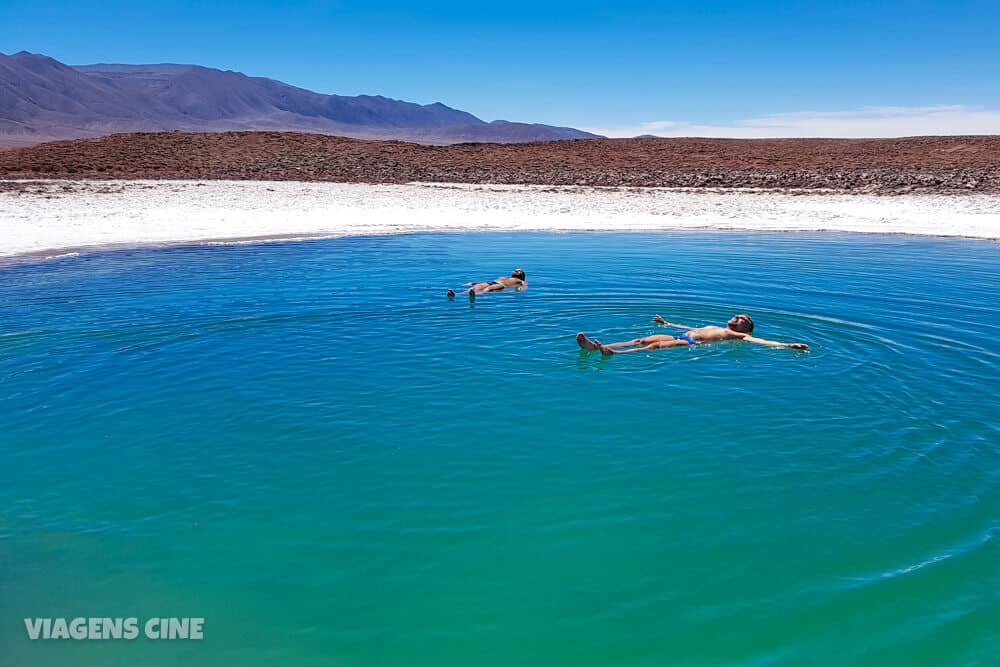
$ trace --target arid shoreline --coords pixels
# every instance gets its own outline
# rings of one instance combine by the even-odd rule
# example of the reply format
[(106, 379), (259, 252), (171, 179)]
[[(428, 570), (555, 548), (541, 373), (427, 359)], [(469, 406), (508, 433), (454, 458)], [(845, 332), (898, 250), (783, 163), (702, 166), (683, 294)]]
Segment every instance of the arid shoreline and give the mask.
[(1000, 193), (1000, 136), (989, 136), (851, 140), (821, 139), (746, 140), (708, 139), (637, 139), (581, 140), (518, 144), (463, 144), (431, 146), (394, 141), (367, 141), (315, 134), (262, 132), (198, 133), (169, 132), (115, 135), (100, 138), (54, 142), (0, 152), (0, 179), (177, 180), (243, 180), (398, 184), (414, 182), (526, 185), (732, 189), (879, 194), (925, 194)]
[(190, 243), (207, 244), (438, 232), (789, 232), (838, 232), (959, 237), (1000, 239), (1000, 195), (972, 194), (960, 197), (916, 193), (886, 198), (870, 194), (753, 192), (728, 190), (453, 184), (375, 184), (275, 181), (183, 181), (36, 180), (0, 183), (0, 207), (0, 266), (17, 257), (36, 261), (101, 250)]

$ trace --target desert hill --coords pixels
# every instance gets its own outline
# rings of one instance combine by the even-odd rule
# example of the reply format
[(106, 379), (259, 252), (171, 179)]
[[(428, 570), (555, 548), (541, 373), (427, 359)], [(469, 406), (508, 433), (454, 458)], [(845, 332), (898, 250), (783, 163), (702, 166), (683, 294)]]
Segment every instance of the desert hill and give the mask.
[(201, 179), (330, 181), (375, 183), (433, 182), (654, 187), (798, 189), (850, 192), (1000, 192), (1000, 136), (980, 136), (857, 140), (823, 139), (738, 140), (720, 139), (605, 139), (503, 144), (462, 144), (436, 146), (396, 141), (369, 141), (313, 134), (264, 132), (203, 133), (169, 132), (113, 135), (100, 138), (53, 142), (27, 148), (0, 151), (0, 178)]

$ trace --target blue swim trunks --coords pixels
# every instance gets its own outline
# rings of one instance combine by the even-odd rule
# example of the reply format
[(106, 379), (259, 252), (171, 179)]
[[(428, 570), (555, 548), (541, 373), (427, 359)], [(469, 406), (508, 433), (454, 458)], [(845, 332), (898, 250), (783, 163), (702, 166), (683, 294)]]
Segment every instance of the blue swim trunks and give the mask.
[(674, 336), (674, 340), (681, 340), (686, 341), (690, 345), (697, 345), (698, 341), (686, 334), (682, 334), (680, 335)]

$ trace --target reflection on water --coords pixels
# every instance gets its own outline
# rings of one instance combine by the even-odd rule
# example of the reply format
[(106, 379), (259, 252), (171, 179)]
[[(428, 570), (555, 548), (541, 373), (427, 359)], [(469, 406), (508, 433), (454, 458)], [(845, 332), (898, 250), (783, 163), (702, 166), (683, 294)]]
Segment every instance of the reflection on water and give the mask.
[[(413, 664), (647, 664), (988, 664), (1000, 660), (996, 636), (1000, 433), (993, 396), (1000, 360), (988, 331), (1000, 303), (1000, 245), (982, 242), (873, 236), (701, 234), (441, 234), (97, 254), (0, 272), (0, 453), (0, 637), (16, 664)], [(203, 644), (36, 644), (24, 639), (21, 617), (78, 615), (205, 616)], [(655, 312), (688, 324), (724, 323), (735, 312), (750, 312), (761, 337), (809, 342), (810, 354), (735, 343), (606, 358), (576, 348), (577, 330), (610, 342), (663, 331), (648, 321)], [(531, 289), (448, 302), (445, 289), (507, 273), (524, 266)]]

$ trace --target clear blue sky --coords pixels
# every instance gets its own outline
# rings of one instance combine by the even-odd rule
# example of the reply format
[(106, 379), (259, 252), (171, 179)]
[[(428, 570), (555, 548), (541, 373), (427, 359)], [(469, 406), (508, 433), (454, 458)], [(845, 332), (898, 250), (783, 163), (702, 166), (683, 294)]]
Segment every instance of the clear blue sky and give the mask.
[(71, 64), (102, 62), (171, 62), (194, 63), (273, 78), (324, 93), (379, 94), (424, 103), (440, 101), (487, 119), (526, 120), (591, 128), (625, 128), (656, 121), (722, 125), (771, 114), (853, 112), (863, 107), (933, 107), (961, 105), (959, 112), (1000, 109), (1000, 1), (979, 2), (807, 2), (557, 2), (247, 2), (0, 0), (0, 52), (37, 51)]

